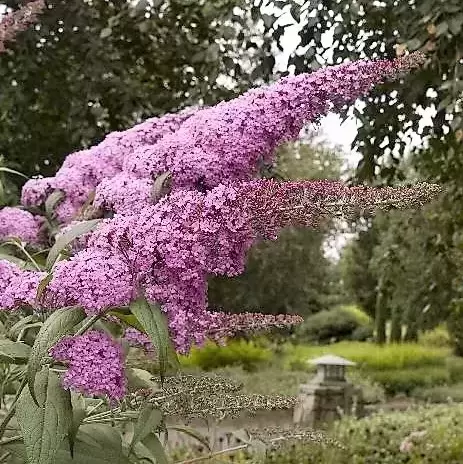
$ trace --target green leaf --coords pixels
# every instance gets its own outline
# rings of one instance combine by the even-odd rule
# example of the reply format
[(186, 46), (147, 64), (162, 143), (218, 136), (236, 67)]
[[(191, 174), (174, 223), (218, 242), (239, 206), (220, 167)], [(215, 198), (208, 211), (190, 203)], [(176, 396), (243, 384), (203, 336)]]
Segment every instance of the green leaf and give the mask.
[[(91, 458), (105, 463), (116, 464), (125, 464), (129, 462), (127, 458), (123, 455), (122, 443), (122, 439), (119, 431), (115, 428), (105, 424), (83, 424), (80, 428), (76, 442), (74, 459), (83, 459), (86, 455)], [(80, 461), (85, 464), (85, 460)], [(74, 463), (74, 460), (69, 462)]]
[(165, 450), (158, 436), (152, 433), (151, 433), (147, 436), (146, 436), (142, 442), (149, 450), (152, 454), (155, 459), (157, 464), (168, 464), (168, 460), (166, 455)]
[(71, 308), (63, 308), (56, 311), (50, 315), (41, 328), (32, 347), (28, 364), (27, 375), (29, 387), (32, 396), (35, 400), (34, 380), (37, 373), (41, 368), (43, 359), (48, 356), (49, 349), (53, 346), (65, 335), (69, 334), (73, 327), (85, 318), (85, 312), (80, 308), (75, 307)]
[(36, 315), (30, 315), (23, 318), (22, 318), (9, 329), (8, 333), (8, 337), (11, 339), (16, 340), (20, 334), (23, 329), (28, 325), (32, 323), (34, 323), (38, 320)]
[(26, 449), (29, 464), (49, 464), (57, 462), (55, 458), (58, 450), (72, 422), (72, 410), (70, 393), (62, 388), (59, 376), (47, 368), (43, 368), (36, 376), (36, 384), (37, 398), (44, 407), (37, 406), (29, 390), (25, 388), (19, 397), (16, 407), (16, 416), (21, 429)]
[(153, 344), (154, 348), (159, 360), (161, 381), (164, 379), (169, 363), (174, 369), (178, 369), (178, 360), (170, 341), (166, 319), (158, 304), (150, 304), (145, 298), (141, 297), (134, 301), (130, 306), (131, 311), (136, 317)]
[(165, 172), (158, 176), (154, 182), (152, 189), (151, 196), (152, 200), (156, 203), (160, 199), (168, 193), (170, 192), (172, 175), (170, 172)]
[(22, 173), (13, 169), (6, 167), (0, 167), (0, 172), (3, 172), (13, 174), (22, 177), (26, 179), (29, 179), (29, 177)]
[(161, 424), (163, 417), (161, 410), (155, 407), (151, 404), (147, 403), (140, 413), (136, 424), (135, 425), (134, 435), (130, 445), (130, 452), (136, 443), (143, 440), (146, 436), (152, 432)]
[(174, 430), (187, 435), (195, 439), (199, 442), (209, 451), (211, 451), (211, 449), (208, 438), (201, 434), (197, 431), (192, 428), (185, 426), (178, 425), (176, 426), (171, 426), (167, 427), (169, 431), (170, 430)]
[(10, 340), (4, 339), (0, 339), (0, 361), (7, 363), (22, 364), (26, 364), (30, 354), (30, 347), (24, 343), (18, 342), (14, 342)]
[(70, 425), (68, 433), (69, 447), (70, 453), (73, 458), (74, 452), (75, 447), (76, 437), (83, 420), (86, 416), (86, 410), (81, 408), (74, 408), (72, 421)]
[(25, 267), (27, 263), (23, 260), (7, 253), (0, 253), (0, 260), (6, 260), (15, 264), (21, 267)]
[(106, 38), (112, 35), (112, 29), (108, 27), (103, 29), (102, 30), (100, 34), (100, 38)]
[(143, 327), (138, 320), (133, 314), (126, 314), (122, 312), (115, 310), (111, 311), (109, 311), (108, 314), (116, 317), (120, 320), (124, 322), (128, 325), (142, 332), (144, 332), (144, 328)]
[(153, 380), (153, 375), (149, 372), (145, 370), (136, 368), (129, 368), (124, 372), (126, 372), (127, 382), (131, 391), (135, 391), (141, 389), (148, 389), (152, 390), (158, 388), (158, 384)]
[(93, 230), (97, 226), (101, 219), (94, 219), (88, 221), (80, 222), (74, 226), (69, 230), (63, 234), (58, 238), (53, 246), (50, 250), (47, 260), (47, 268), (50, 270), (58, 258), (61, 252), (74, 240), (80, 236), (85, 234)]

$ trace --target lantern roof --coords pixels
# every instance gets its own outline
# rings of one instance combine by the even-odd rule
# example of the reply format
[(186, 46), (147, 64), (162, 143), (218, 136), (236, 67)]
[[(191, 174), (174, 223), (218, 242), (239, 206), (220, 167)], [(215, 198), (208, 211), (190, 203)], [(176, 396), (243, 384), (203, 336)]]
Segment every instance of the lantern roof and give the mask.
[(334, 355), (325, 355), (318, 358), (308, 361), (312, 364), (319, 366), (325, 365), (340, 366), (354, 366), (357, 364), (353, 362), (341, 357)]

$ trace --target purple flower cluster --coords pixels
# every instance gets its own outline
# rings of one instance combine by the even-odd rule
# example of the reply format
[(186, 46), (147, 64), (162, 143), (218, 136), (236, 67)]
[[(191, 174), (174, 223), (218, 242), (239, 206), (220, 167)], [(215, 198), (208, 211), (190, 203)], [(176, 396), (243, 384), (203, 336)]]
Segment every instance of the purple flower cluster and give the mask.
[(149, 338), (146, 334), (139, 331), (129, 326), (124, 333), (124, 339), (128, 342), (130, 346), (137, 347), (141, 348), (148, 352), (154, 351), (154, 348)]
[(0, 260), (0, 307), (4, 310), (12, 310), (17, 309), (23, 306), (27, 306), (36, 307), (36, 296), (38, 287), (41, 280), (45, 277), (45, 273), (32, 271), (24, 271), (14, 264), (5, 260)]
[(121, 345), (114, 341), (112, 337), (101, 331), (89, 331), (83, 335), (66, 337), (60, 340), (55, 346), (51, 348), (49, 353), (52, 358), (68, 365), (68, 369), (63, 378), (63, 387), (88, 395), (106, 396), (111, 400), (116, 401), (122, 399), (126, 391), (126, 382), (123, 365), (123, 355)]
[[(328, 68), (309, 74), (287, 77), (272, 85), (251, 90), (238, 98), (209, 108), (150, 119), (126, 131), (111, 133), (98, 146), (70, 155), (54, 178), (32, 179), (23, 188), (22, 201), (25, 206), (40, 206), (52, 190), (62, 190), (66, 196), (57, 208), (58, 220), (66, 223), (72, 220), (94, 190), (98, 189), (98, 203), (122, 212), (124, 207), (150, 202), (150, 198), (145, 195), (147, 187), (154, 178), (165, 172), (171, 172), (173, 176), (173, 188), (195, 189), (199, 186), (209, 188), (219, 185), (225, 179), (231, 182), (252, 179), (262, 162), (271, 160), (276, 147), (286, 141), (296, 138), (305, 123), (314, 121), (331, 110), (335, 110), (365, 94), (375, 85), (387, 79), (393, 79), (424, 61), (421, 55), (415, 54), (394, 60), (360, 61)], [(110, 179), (122, 172), (126, 174), (115, 180), (115, 186), (110, 186)], [(133, 178), (144, 179), (145, 183), (135, 184)], [(111, 196), (125, 199), (123, 204), (118, 200), (110, 200)]]
[(314, 73), (288, 77), (271, 86), (254, 89), (235, 99), (197, 112), (175, 132), (162, 138), (154, 145), (141, 147), (125, 159), (124, 170), (140, 177), (155, 177), (168, 170), (173, 174), (174, 186), (195, 188), (199, 182), (210, 188), (219, 184), (225, 179), (230, 181), (249, 180), (256, 174), (260, 163), (271, 160), (275, 148), (283, 142), (297, 138), (305, 123), (314, 121), (331, 110), (336, 110), (368, 92), (375, 85), (419, 64), (422, 58), (414, 54), (414, 58), (400, 58), (396, 60), (359, 61), (323, 69)]
[(107, 210), (122, 214), (135, 214), (150, 204), (151, 200), (154, 182), (149, 179), (139, 179), (129, 176), (125, 173), (120, 173), (114, 177), (105, 179), (97, 186), (93, 205)]
[(54, 271), (53, 278), (48, 286), (44, 300), (54, 307), (61, 307), (79, 305), (85, 308), (88, 314), (96, 314), (112, 306), (121, 306), (129, 304), (133, 295), (133, 288), (132, 275), (128, 266), (121, 256), (105, 254), (92, 249), (87, 249), (78, 253), (68, 261), (59, 262)]
[(0, 212), (0, 241), (14, 238), (18, 238), (23, 241), (35, 245), (42, 243), (44, 239), (44, 235), (41, 232), (41, 228), (43, 224), (43, 218), (32, 214), (22, 209), (13, 207), (5, 207)]
[[(274, 328), (283, 328), (302, 323), (303, 319), (298, 315), (272, 315), (257, 313), (243, 313), (207, 312), (209, 324), (203, 331), (207, 337), (219, 343), (224, 341), (228, 338), (240, 333), (258, 332)], [(146, 351), (153, 351), (153, 346), (147, 335), (131, 327), (126, 329), (124, 336), (131, 346), (143, 348)]]
[[(99, 144), (89, 149), (74, 153), (68, 156), (54, 177), (32, 179), (25, 184), (22, 191), (22, 204), (26, 206), (41, 206), (52, 191), (59, 190), (65, 194), (64, 200), (56, 207), (57, 218), (61, 222), (66, 223), (71, 222), (99, 184), (106, 179), (110, 179), (120, 173), (125, 158), (129, 157), (137, 148), (149, 144), (154, 144), (165, 135), (176, 131), (183, 122), (190, 117), (194, 111), (190, 110), (175, 114), (171, 114), (158, 118), (152, 118), (123, 132), (114, 132), (110, 134)], [(105, 199), (103, 186), (103, 191), (101, 201)], [(122, 187), (120, 178), (118, 185)]]

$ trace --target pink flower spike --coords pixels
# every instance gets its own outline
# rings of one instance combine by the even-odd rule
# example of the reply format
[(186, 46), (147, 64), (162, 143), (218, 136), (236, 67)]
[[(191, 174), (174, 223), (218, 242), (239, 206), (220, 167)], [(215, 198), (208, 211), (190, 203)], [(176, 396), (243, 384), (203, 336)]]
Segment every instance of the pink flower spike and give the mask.
[(121, 400), (126, 392), (126, 380), (123, 365), (123, 355), (121, 345), (115, 341), (106, 333), (93, 330), (82, 335), (66, 337), (59, 341), (49, 352), (50, 356), (57, 361), (62, 362), (68, 365), (68, 369), (63, 378), (62, 383), (65, 388), (88, 395), (106, 396), (113, 401)]

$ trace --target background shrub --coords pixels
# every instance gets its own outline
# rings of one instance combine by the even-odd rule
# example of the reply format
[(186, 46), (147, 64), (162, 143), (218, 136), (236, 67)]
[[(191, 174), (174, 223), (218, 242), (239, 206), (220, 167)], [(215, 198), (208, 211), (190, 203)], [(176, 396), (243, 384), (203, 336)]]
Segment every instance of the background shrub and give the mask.
[(315, 343), (324, 344), (342, 340), (350, 339), (355, 330), (362, 325), (353, 313), (340, 308), (329, 310), (324, 310), (306, 318), (303, 324), (298, 327), (296, 331), (296, 340), (301, 343)]
[[(328, 435), (337, 442), (337, 446), (318, 443), (288, 445), (267, 454), (260, 462), (267, 464), (433, 464), (461, 464), (463, 453), (463, 405), (436, 405), (417, 408), (404, 412), (381, 413), (359, 420), (346, 417), (337, 423)], [(245, 453), (232, 456), (222, 456), (212, 462), (247, 464), (256, 463), (256, 457)], [(423, 432), (425, 436), (414, 440), (412, 448), (407, 452), (399, 450), (402, 442), (414, 432)]]
[(425, 333), (420, 334), (419, 339), (419, 343), (426, 346), (443, 347), (451, 347), (451, 338), (447, 329), (444, 325), (440, 325), (432, 330), (424, 332)]
[(236, 340), (230, 340), (226, 346), (220, 346), (210, 342), (200, 348), (193, 348), (188, 356), (182, 356), (180, 360), (183, 366), (188, 367), (196, 367), (207, 371), (228, 366), (240, 366), (247, 371), (253, 371), (261, 364), (269, 361), (273, 355), (270, 349), (260, 345), (253, 341), (248, 341), (241, 339)]
[(365, 341), (372, 340), (374, 336), (374, 330), (372, 326), (370, 325), (366, 325), (364, 326), (360, 326), (355, 329), (350, 337), (352, 341)]
[(369, 373), (372, 379), (383, 387), (388, 395), (395, 395), (401, 393), (409, 395), (417, 388), (422, 387), (430, 387), (438, 385), (444, 385), (448, 383), (450, 378), (449, 373), (445, 366), (441, 367), (433, 367), (424, 367), (401, 369), (393, 369), (373, 371)]
[(453, 385), (436, 386), (427, 388), (417, 388), (413, 393), (413, 397), (420, 399), (427, 402), (434, 403), (463, 402), (463, 383), (458, 383)]
[[(337, 423), (332, 435), (344, 449), (319, 445), (299, 446), (282, 449), (267, 457), (266, 464), (397, 464), (405, 463), (412, 464), (458, 464), (462, 462), (463, 450), (463, 405), (456, 406), (441, 405), (430, 407), (424, 407), (400, 413), (382, 413), (360, 420), (346, 418)], [(400, 452), (400, 446), (407, 436), (416, 431), (425, 431), (424, 437), (415, 441), (410, 452)]]

